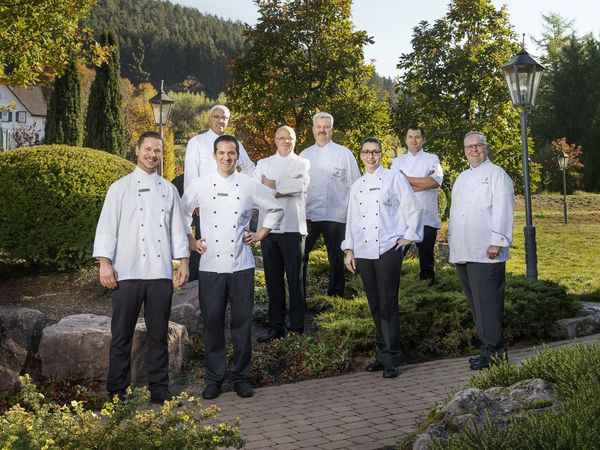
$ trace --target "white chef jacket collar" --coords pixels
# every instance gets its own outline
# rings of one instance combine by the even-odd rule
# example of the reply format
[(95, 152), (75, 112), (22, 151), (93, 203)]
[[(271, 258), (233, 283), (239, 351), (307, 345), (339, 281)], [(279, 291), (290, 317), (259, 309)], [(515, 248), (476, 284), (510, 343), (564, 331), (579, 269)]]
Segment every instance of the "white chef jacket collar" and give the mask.
[(423, 154), (423, 148), (421, 148), (417, 153), (413, 155), (408, 148), (406, 153), (409, 157), (416, 158), (417, 158)]
[(297, 158), (299, 156), (295, 154), (294, 151), (290, 152), (287, 156), (283, 157), (285, 156), (280, 155), (278, 151), (276, 151), (274, 155), (276, 159), (286, 160), (291, 159)]
[(370, 173), (366, 171), (364, 175), (367, 177), (380, 177), (382, 174), (384, 170), (384, 168), (382, 164), (380, 164), (378, 168), (372, 173)]
[(488, 164), (488, 163), (491, 164), (489, 157), (478, 166), (476, 167), (469, 166), (470, 170), (474, 171), (477, 170), (482, 167)]
[(150, 174), (143, 170), (143, 169), (136, 165), (136, 167), (133, 172), (134, 176), (138, 179), (145, 180), (149, 179), (147, 178), (155, 179), (155, 177), (158, 177), (158, 171), (155, 171), (151, 173)]
[(332, 145), (333, 141), (334, 140), (330, 140), (326, 145), (322, 146), (319, 146), (315, 141), (315, 145), (318, 149), (322, 149), (321, 150), (329, 148)]

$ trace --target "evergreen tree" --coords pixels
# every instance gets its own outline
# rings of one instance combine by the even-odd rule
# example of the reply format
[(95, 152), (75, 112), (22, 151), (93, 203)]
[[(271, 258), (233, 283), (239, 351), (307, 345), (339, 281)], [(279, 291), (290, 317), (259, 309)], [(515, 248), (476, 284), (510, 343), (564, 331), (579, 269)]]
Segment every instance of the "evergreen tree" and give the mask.
[(86, 119), (86, 129), (85, 146), (103, 150), (123, 157), (127, 150), (125, 135), (125, 127), (122, 109), (122, 95), (120, 85), (120, 73), (119, 50), (116, 35), (112, 32), (105, 32), (101, 39), (102, 43), (110, 46), (114, 49), (107, 61), (101, 65), (97, 71), (96, 76), (91, 88)]
[(79, 70), (75, 58), (71, 58), (68, 63), (62, 76), (56, 78), (54, 85), (52, 97), (49, 105), (45, 128), (45, 143), (50, 144), (65, 144), (75, 146), (82, 146), (83, 130), (81, 103), (81, 87)]

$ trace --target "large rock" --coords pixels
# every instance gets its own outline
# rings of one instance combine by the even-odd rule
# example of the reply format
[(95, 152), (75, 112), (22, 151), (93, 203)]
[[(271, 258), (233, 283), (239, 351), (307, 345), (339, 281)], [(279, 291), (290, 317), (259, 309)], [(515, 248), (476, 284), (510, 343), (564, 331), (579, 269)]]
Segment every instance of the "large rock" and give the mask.
[(435, 416), (440, 418), (430, 425), (426, 431), (418, 435), (413, 446), (413, 450), (424, 450), (434, 447), (434, 440), (445, 441), (455, 432), (467, 429), (473, 432), (482, 432), (488, 422), (499, 429), (507, 427), (511, 420), (527, 414), (545, 411), (549, 408), (559, 406), (553, 394), (553, 385), (546, 381), (539, 379), (522, 380), (507, 388), (501, 387), (496, 387), (485, 390), (470, 388), (460, 391), (445, 405), (437, 408)]
[[(56, 324), (45, 328), (39, 348), (39, 353), (42, 364), (42, 372), (44, 376), (55, 377), (60, 380), (74, 374), (83, 378), (105, 381), (108, 373), (108, 358), (111, 339), (110, 322), (110, 317), (87, 314), (80, 314), (66, 317)], [(188, 335), (185, 327), (169, 321), (169, 373), (172, 378), (179, 374), (187, 356)], [(132, 346), (132, 386), (146, 383), (145, 355), (147, 330), (143, 319), (139, 319), (134, 334)]]
[(0, 390), (12, 388), (21, 373), (34, 371), (35, 367), (35, 356), (45, 322), (45, 318), (42, 312), (30, 308), (14, 307), (0, 307)]
[(561, 329), (567, 338), (572, 339), (578, 337), (599, 333), (600, 331), (600, 306), (585, 304), (578, 313), (578, 317), (557, 320), (558, 325)]
[(198, 299), (198, 280), (188, 283), (173, 296), (170, 320), (177, 323), (185, 326), (189, 335), (198, 335), (203, 333), (203, 325)]

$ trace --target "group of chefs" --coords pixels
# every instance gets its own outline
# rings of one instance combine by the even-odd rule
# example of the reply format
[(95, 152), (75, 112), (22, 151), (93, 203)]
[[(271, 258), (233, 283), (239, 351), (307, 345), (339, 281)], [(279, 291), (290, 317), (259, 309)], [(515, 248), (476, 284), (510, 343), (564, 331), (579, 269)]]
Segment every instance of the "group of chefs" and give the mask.
[[(260, 242), (268, 297), (268, 329), (256, 339), (260, 344), (283, 337), (289, 332), (303, 334), (305, 325), (307, 261), (320, 235), (324, 238), (330, 269), (327, 295), (344, 296), (344, 267), (361, 276), (376, 330), (377, 355), (365, 370), (382, 373), (384, 378), (396, 378), (401, 372), (398, 294), (402, 260), (411, 244), (416, 243), (420, 264), (420, 278), (424, 283), (435, 284), (434, 250), (439, 223), (437, 193), (444, 176), (438, 156), (424, 151), (425, 130), (413, 125), (404, 134), (407, 152), (393, 160), (390, 170), (382, 166), (383, 145), (376, 137), (367, 137), (358, 151), (366, 173), (362, 177), (352, 151), (332, 141), (334, 117), (323, 111), (312, 116), (315, 144), (295, 154), (296, 135), (292, 128), (282, 125), (275, 134), (276, 153), (253, 164), (240, 141), (225, 133), (231, 115), (228, 107), (216, 104), (209, 112), (209, 130), (189, 140), (186, 150), (182, 199), (173, 185), (158, 174), (164, 146), (159, 134), (150, 131), (141, 135), (136, 148), (137, 166), (133, 172), (111, 184), (98, 222), (93, 256), (100, 261), (100, 282), (112, 290), (112, 337), (107, 384), (108, 394), (124, 399), (131, 381), (130, 370), (132, 337), (142, 304), (148, 333), (146, 358), (151, 402), (161, 404), (172, 398), (168, 385), (168, 326), (173, 288), (171, 260), (181, 260), (175, 281), (179, 285), (198, 278), (198, 295), (204, 329), (205, 400), (218, 397), (227, 372), (225, 314), (229, 303), (233, 360), (228, 374), (239, 397), (251, 397), (254, 393), (250, 382), (251, 328), (254, 288), (254, 258), (251, 245)], [(464, 153), (469, 165), (453, 185), (448, 236), (451, 262), (455, 264), (481, 341), (481, 353), (468, 361), (473, 370), (486, 368), (505, 355), (503, 332), (505, 263), (512, 240), (513, 216), (513, 185), (505, 171), (491, 162), (485, 136), (472, 131), (464, 137)], [(251, 227), (254, 209), (259, 211), (256, 227)]]

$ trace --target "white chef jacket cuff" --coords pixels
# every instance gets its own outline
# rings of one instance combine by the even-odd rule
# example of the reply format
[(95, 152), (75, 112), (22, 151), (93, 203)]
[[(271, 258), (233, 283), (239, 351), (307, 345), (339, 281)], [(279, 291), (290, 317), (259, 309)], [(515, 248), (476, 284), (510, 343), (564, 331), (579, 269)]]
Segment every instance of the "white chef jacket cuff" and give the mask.
[(490, 245), (498, 246), (503, 247), (509, 247), (511, 244), (505, 236), (501, 234), (496, 232), (492, 232), (492, 237)]
[(272, 230), (279, 230), (282, 218), (283, 218), (283, 214), (279, 215), (276, 216), (278, 217), (273, 217), (270, 213), (270, 211), (268, 211), (262, 226), (268, 228)]
[(353, 250), (354, 247), (353, 242), (352, 240), (345, 239), (341, 244), (341, 249), (344, 251), (349, 250)]
[(408, 229), (405, 233), (403, 237), (405, 239), (410, 240), (416, 243), (421, 242), (422, 240), (422, 236), (410, 229)]
[(171, 245), (172, 259), (188, 258), (190, 253), (188, 240), (186, 235), (180, 235), (176, 236), (173, 236)]
[(302, 191), (303, 181), (300, 179), (291, 179), (287, 180), (281, 181), (276, 181), (276, 191), (282, 194), (287, 195), (298, 194)]
[(441, 185), (443, 181), (443, 177), (441, 177), (436, 174), (433, 174), (429, 176), (438, 184), (438, 187), (441, 186)]
[(103, 257), (107, 258), (111, 260), (113, 259), (117, 241), (113, 236), (107, 235), (98, 235), (94, 243), (93, 256), (95, 258)]
[(186, 235), (192, 234), (192, 227), (190, 225), (186, 225), (184, 226)]

